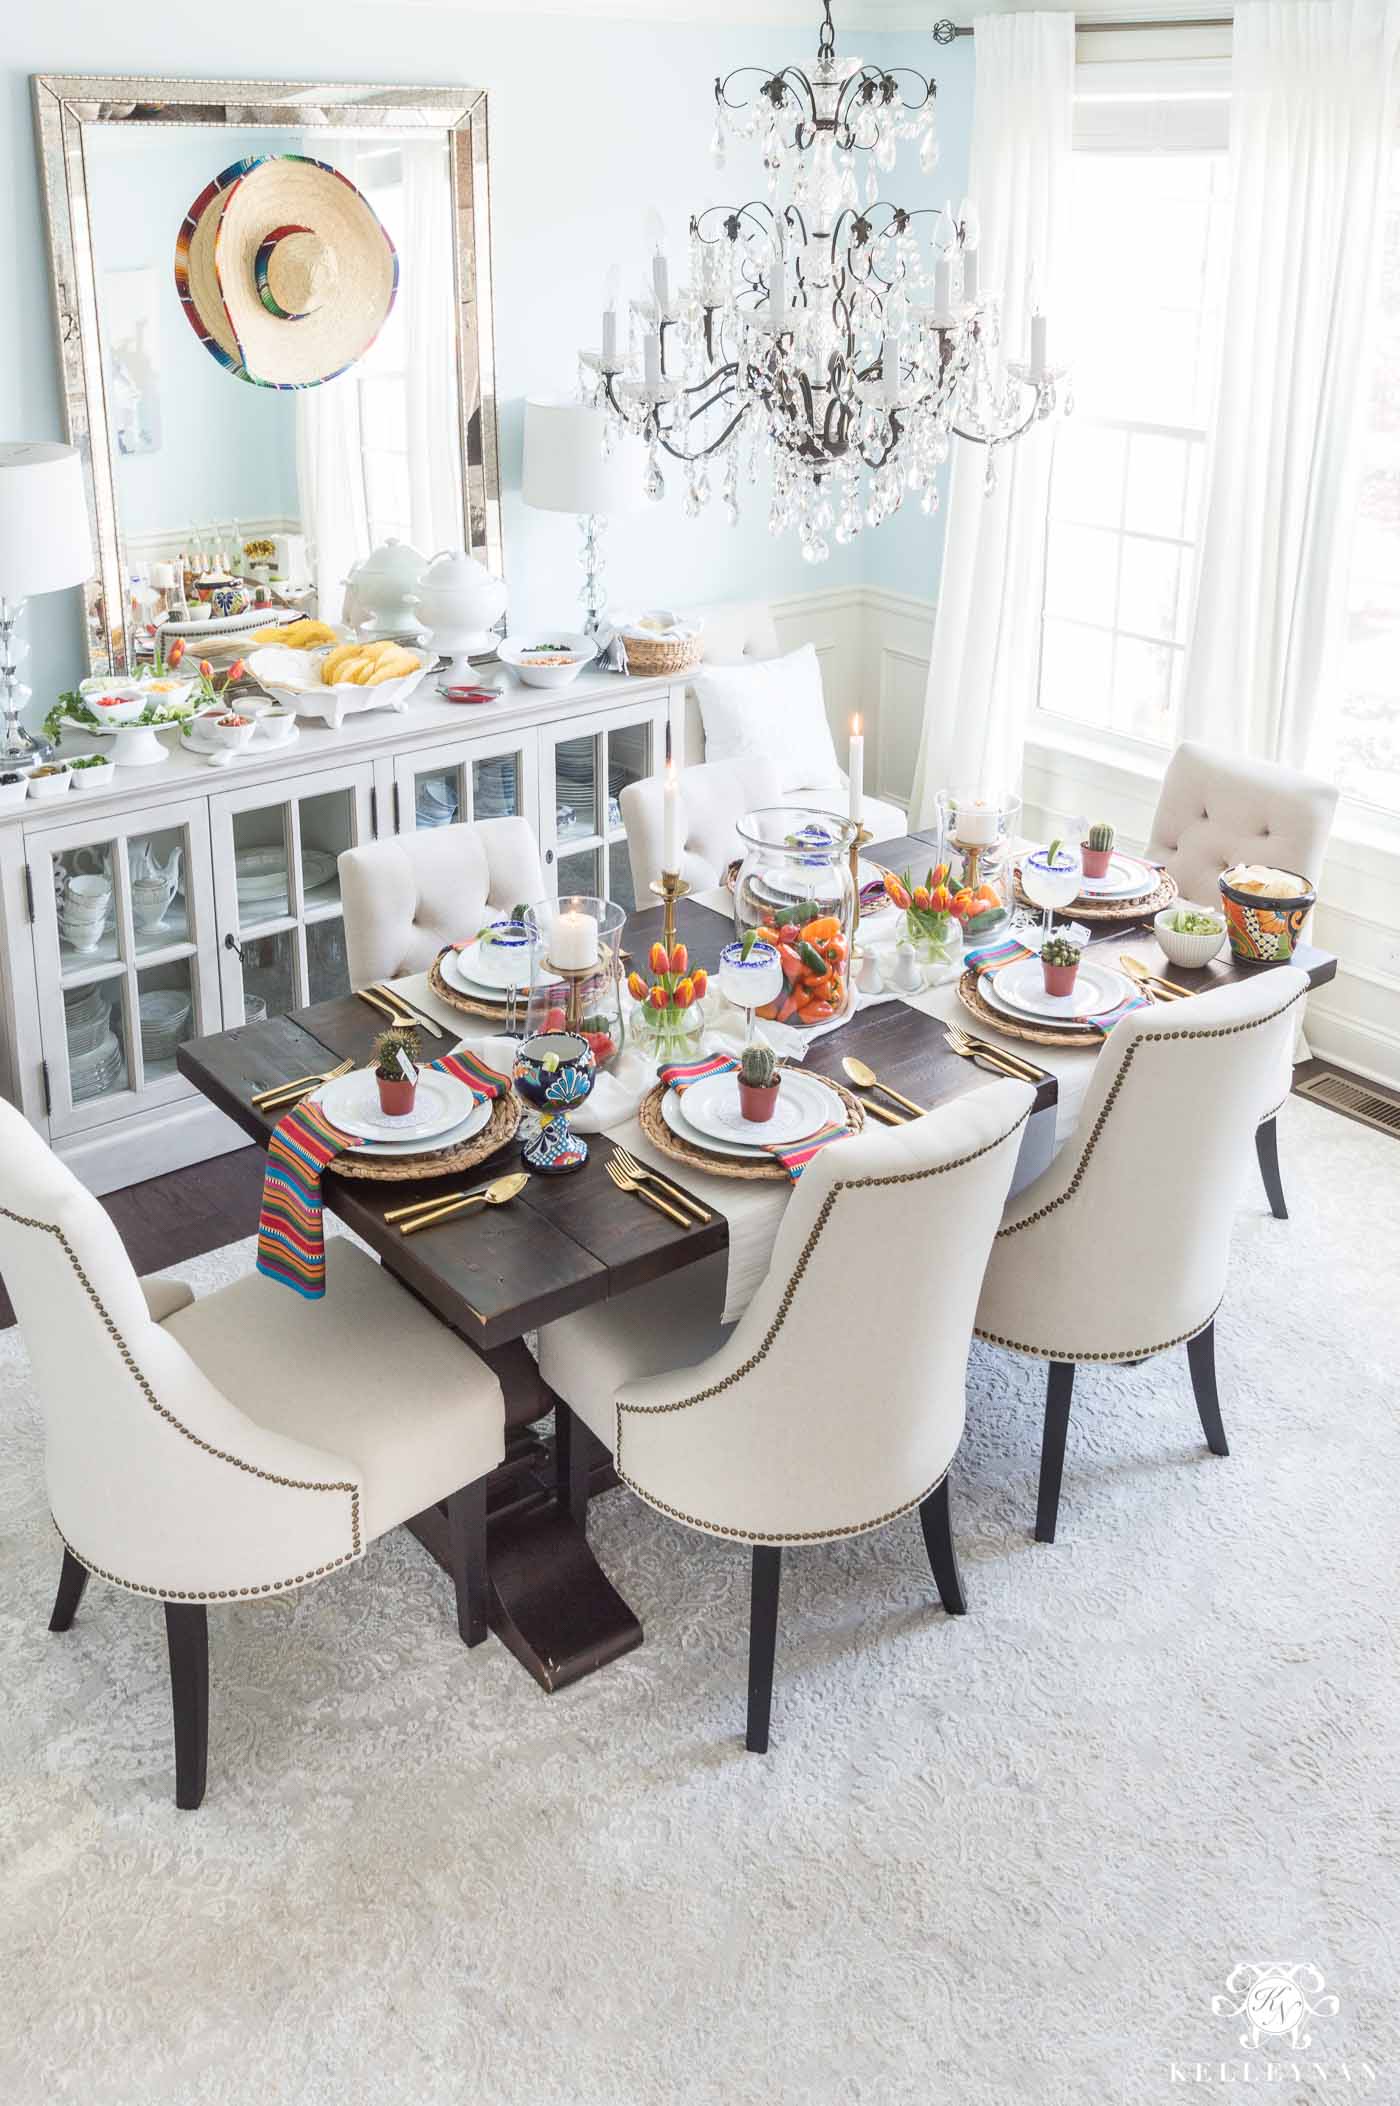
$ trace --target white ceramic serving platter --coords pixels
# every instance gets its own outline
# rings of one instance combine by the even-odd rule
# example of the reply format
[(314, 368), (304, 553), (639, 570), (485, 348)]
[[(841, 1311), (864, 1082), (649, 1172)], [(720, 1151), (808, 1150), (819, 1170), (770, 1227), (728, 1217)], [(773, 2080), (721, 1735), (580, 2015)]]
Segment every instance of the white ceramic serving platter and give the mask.
[(528, 938), (513, 946), (488, 943), (478, 938), (458, 952), (449, 954), (461, 973), (463, 980), (489, 993), (500, 994), (514, 986), (518, 989), (529, 988), (532, 946)]
[(1131, 899), (1144, 896), (1157, 889), (1162, 880), (1160, 871), (1142, 859), (1114, 852), (1108, 871), (1102, 879), (1085, 876), (1082, 880), (1080, 896), (1090, 899)]
[(991, 1005), (1009, 1016), (1073, 1024), (1114, 1011), (1137, 992), (1133, 982), (1117, 968), (1082, 959), (1073, 992), (1067, 996), (1050, 996), (1045, 993), (1039, 957), (1015, 961), (983, 976), (979, 984)]
[(418, 651), (419, 664), (412, 670), (375, 686), (361, 686), (349, 681), (326, 685), (321, 681), (321, 663), (334, 645), (302, 650), (283, 645), (263, 645), (250, 652), (246, 662), (249, 673), (266, 691), (301, 716), (323, 719), (332, 729), (338, 729), (346, 716), (381, 707), (400, 711), (435, 663), (430, 653)]
[(402, 1139), (440, 1141), (441, 1136), (466, 1122), (477, 1102), (468, 1086), (455, 1076), (439, 1072), (421, 1071), (415, 1107), (408, 1115), (392, 1116), (381, 1111), (375, 1074), (362, 1068), (324, 1085), (316, 1094), (328, 1118), (343, 1130), (365, 1140), (400, 1143)]
[(406, 1137), (384, 1141), (362, 1141), (355, 1153), (360, 1156), (389, 1159), (431, 1154), (443, 1149), (457, 1147), (473, 1137), (485, 1127), (491, 1117), (492, 1101), (474, 1101), (471, 1111), (460, 1124), (442, 1133), (415, 1139)]
[[(777, 1142), (794, 1145), (839, 1115), (844, 1121), (847, 1111), (839, 1095), (814, 1077), (799, 1076), (792, 1070), (784, 1070), (784, 1081), (773, 1120), (760, 1129), (741, 1120), (737, 1107), (737, 1087), (733, 1076), (707, 1078), (704, 1084), (693, 1084), (685, 1091), (666, 1090), (660, 1102), (664, 1122), (679, 1138), (721, 1154), (751, 1159), (768, 1155), (767, 1143)], [(763, 1142), (735, 1138), (733, 1127), (723, 1127), (720, 1135), (706, 1130), (688, 1116), (689, 1101), (697, 1090), (715, 1082), (728, 1082), (733, 1093), (734, 1127), (745, 1125), (749, 1133), (763, 1132)], [(794, 1080), (804, 1087), (794, 1097), (810, 1092), (806, 1102), (818, 1104), (815, 1118), (809, 1110), (797, 1114), (791, 1127), (780, 1124), (781, 1102)]]
[(297, 610), (283, 610), (262, 604), (250, 607), (240, 614), (222, 617), (211, 615), (200, 621), (166, 617), (157, 624), (158, 632), (190, 640), (203, 636), (234, 636), (241, 633), (250, 633), (260, 628), (285, 625), (277, 618), (285, 612), (285, 624), (307, 618)]

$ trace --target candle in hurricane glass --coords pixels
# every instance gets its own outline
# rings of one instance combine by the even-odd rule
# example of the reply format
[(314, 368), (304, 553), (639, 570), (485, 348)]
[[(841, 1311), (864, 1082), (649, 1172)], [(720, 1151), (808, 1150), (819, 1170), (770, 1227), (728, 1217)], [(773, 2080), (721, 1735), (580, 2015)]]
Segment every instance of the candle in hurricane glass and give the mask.
[(598, 925), (593, 916), (583, 911), (562, 908), (553, 924), (549, 941), (550, 958), (547, 963), (560, 970), (581, 970), (597, 965), (599, 952)]
[(989, 799), (969, 793), (958, 793), (955, 799), (956, 812), (955, 837), (959, 845), (970, 847), (994, 846), (1000, 837), (1000, 813), (996, 804)]

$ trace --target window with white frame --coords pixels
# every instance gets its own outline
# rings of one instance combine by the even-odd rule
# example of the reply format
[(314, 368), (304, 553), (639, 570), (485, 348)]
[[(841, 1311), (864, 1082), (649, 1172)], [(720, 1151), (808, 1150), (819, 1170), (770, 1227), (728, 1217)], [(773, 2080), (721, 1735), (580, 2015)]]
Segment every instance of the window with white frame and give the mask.
[(1072, 337), (1074, 414), (1057, 429), (1052, 476), (1038, 709), (1048, 732), (1051, 719), (1164, 747), (1175, 740), (1204, 498), (1204, 470), (1228, 232), (1228, 76), (1215, 61), (1184, 67), (1080, 66), (1076, 111), (1071, 278), (1066, 290)]
[(1351, 553), (1346, 623), (1334, 721), (1331, 727), (1331, 767), (1346, 797), (1400, 813), (1400, 145), (1392, 151), (1381, 263), (1380, 315), (1362, 443), (1360, 498)]

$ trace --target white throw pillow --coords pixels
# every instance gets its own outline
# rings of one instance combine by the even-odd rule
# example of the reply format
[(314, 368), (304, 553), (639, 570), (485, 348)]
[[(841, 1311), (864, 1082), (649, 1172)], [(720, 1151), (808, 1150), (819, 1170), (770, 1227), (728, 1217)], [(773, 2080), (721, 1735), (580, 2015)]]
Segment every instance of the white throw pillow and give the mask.
[(815, 646), (809, 643), (781, 657), (732, 665), (701, 665), (690, 675), (703, 720), (706, 762), (763, 755), (776, 766), (784, 794), (803, 788), (839, 787), (842, 779), (823, 701), (820, 667)]

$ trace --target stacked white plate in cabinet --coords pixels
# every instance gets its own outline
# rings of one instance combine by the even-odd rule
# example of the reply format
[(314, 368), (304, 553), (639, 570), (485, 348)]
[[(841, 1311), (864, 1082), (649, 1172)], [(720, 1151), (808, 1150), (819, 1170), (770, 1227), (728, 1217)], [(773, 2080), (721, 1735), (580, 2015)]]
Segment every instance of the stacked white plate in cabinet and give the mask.
[(172, 1058), (185, 1033), (191, 1013), (190, 995), (171, 989), (155, 989), (141, 993), (138, 1004), (143, 1057), (146, 1062), (162, 1062)]
[(677, 1137), (717, 1153), (752, 1158), (764, 1156), (774, 1142), (794, 1146), (837, 1118), (846, 1124), (846, 1108), (838, 1093), (820, 1079), (785, 1068), (772, 1119), (760, 1125), (744, 1119), (739, 1108), (737, 1078), (733, 1072), (706, 1078), (683, 1091), (667, 1090), (660, 1100), (664, 1122)]

